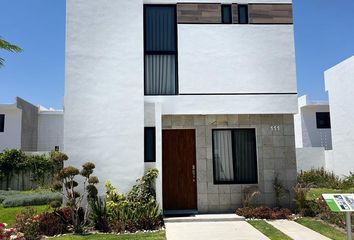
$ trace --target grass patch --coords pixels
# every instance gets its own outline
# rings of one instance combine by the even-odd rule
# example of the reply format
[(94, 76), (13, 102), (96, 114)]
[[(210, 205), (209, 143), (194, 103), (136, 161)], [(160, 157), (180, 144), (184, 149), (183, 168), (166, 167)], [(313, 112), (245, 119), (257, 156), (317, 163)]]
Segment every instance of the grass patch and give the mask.
[[(3, 208), (1, 205), (0, 208), (0, 222), (9, 224), (10, 226), (14, 224), (16, 220), (16, 213), (18, 213), (26, 209), (26, 207), (21, 207)], [(42, 205), (38, 206), (30, 206), (33, 208), (39, 213), (44, 212), (47, 208), (48, 210), (48, 205)]]
[(312, 218), (304, 217), (305, 218), (300, 218), (296, 220), (295, 221), (300, 224), (313, 230), (331, 239), (336, 240), (346, 240), (347, 238), (345, 233), (341, 231), (330, 225), (318, 220)]
[(322, 188), (311, 188), (309, 192), (307, 193), (306, 198), (308, 200), (313, 200), (318, 198), (324, 193), (352, 193), (354, 192), (354, 188), (344, 189), (340, 189)]
[(84, 236), (74, 235), (69, 235), (52, 238), (48, 238), (50, 239), (57, 240), (92, 240), (96, 239), (109, 240), (165, 240), (165, 232), (163, 231), (158, 231), (160, 232), (148, 233), (128, 234), (115, 235), (113, 234), (93, 234)]
[(250, 224), (265, 235), (272, 240), (292, 240), (292, 239), (265, 221), (263, 220), (248, 220), (250, 221), (246, 221)]

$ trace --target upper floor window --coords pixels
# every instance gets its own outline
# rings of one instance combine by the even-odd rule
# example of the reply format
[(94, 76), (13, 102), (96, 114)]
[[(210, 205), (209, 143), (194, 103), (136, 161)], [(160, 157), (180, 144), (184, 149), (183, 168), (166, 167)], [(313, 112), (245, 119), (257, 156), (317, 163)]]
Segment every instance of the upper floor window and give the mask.
[(4, 114), (0, 114), (0, 132), (4, 132), (5, 119), (5, 115)]
[(222, 23), (227, 24), (231, 24), (232, 22), (232, 16), (231, 9), (231, 5), (222, 5)]
[(145, 83), (144, 82), (145, 89), (145, 95), (172, 95), (177, 94), (177, 33), (176, 10), (175, 5), (144, 5), (144, 37), (145, 65), (144, 73)]
[(247, 24), (249, 22), (248, 19), (248, 6), (246, 5), (238, 5), (238, 16), (239, 24)]
[(316, 118), (317, 128), (321, 129), (326, 128), (331, 128), (330, 117), (330, 113), (328, 112), (316, 112)]

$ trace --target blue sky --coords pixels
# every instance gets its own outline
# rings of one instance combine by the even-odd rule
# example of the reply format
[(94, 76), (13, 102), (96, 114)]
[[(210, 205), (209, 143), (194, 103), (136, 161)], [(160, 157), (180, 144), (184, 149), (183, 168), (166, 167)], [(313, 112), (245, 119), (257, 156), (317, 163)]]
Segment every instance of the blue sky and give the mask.
[[(64, 60), (65, 38), (65, 0), (1, 0), (0, 17), (0, 35), (7, 40), (22, 47), (25, 51), (17, 55), (4, 52), (0, 52), (0, 56), (6, 59), (5, 67), (0, 68), (0, 103), (10, 103), (14, 101), (15, 96), (19, 96), (35, 104), (39, 104), (49, 107), (62, 108), (64, 89)], [(294, 18), (298, 88), (299, 95), (308, 94), (315, 100), (322, 100), (328, 98), (324, 88), (323, 71), (354, 54), (354, 0), (294, 0)]]

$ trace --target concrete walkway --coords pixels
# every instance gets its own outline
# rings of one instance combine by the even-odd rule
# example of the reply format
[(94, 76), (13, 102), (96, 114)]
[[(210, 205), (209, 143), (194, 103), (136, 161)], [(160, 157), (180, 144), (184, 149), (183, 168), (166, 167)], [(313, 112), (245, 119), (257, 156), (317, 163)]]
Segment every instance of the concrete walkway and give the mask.
[(297, 223), (293, 221), (287, 220), (276, 220), (272, 221), (266, 221), (270, 224), (291, 238), (295, 240), (305, 240), (309, 239), (314, 240), (330, 240), (330, 239), (312, 230)]
[(245, 221), (243, 220), (245, 219), (234, 214), (216, 214), (214, 215), (197, 215), (192, 217), (182, 218), (165, 218), (166, 234), (167, 240), (228, 240), (226, 239), (235, 240), (269, 240), (268, 238)]

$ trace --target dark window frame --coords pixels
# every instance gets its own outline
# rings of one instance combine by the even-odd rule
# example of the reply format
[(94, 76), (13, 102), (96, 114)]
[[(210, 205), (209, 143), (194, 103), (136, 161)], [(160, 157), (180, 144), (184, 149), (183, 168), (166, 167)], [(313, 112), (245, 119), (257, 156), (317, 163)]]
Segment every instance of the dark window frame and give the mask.
[[(237, 5), (238, 17), (238, 24), (249, 24), (249, 14), (248, 5), (246, 4), (239, 4)], [(239, 9), (244, 8), (245, 8), (246, 18), (246, 22), (241, 22), (241, 16), (240, 12), (241, 10)]]
[[(174, 96), (179, 94), (179, 90), (178, 85), (179, 87), (178, 74), (178, 34), (177, 13), (177, 5), (175, 4), (144, 4), (143, 9), (143, 31), (144, 37), (143, 35), (144, 45), (143, 43), (144, 49), (144, 96)], [(146, 48), (146, 26), (145, 22), (146, 16), (146, 8), (148, 8), (149, 7), (172, 7), (174, 8), (175, 16), (174, 23), (175, 21), (175, 35), (176, 39), (175, 44), (175, 51), (147, 51)], [(148, 55), (175, 55), (175, 72), (176, 70), (175, 77), (175, 93), (173, 94), (148, 94), (146, 91), (146, 76), (145, 72), (146, 66), (145, 56)]]
[[(257, 144), (256, 132), (256, 128), (218, 128), (216, 129), (212, 129), (212, 146), (213, 176), (213, 184), (218, 185), (228, 185), (247, 184), (259, 184), (258, 167)], [(256, 162), (256, 170), (255, 168), (256, 174), (256, 180), (255, 182), (249, 181), (242, 182), (238, 182), (236, 176), (235, 177), (236, 171), (236, 164), (235, 145), (233, 141), (234, 141), (234, 132), (238, 130), (251, 130), (254, 132), (254, 136), (255, 152), (254, 151), (255, 157), (254, 155)], [(215, 163), (214, 144), (214, 132), (217, 131), (224, 131), (226, 130), (231, 131), (231, 136), (232, 154), (233, 162), (234, 180), (232, 181), (217, 181), (216, 178), (216, 173), (215, 169), (216, 169)]]
[[(232, 21), (232, 5), (230, 4), (222, 4), (221, 7), (221, 23), (224, 24), (233, 24)], [(230, 22), (224, 22), (224, 8), (228, 8), (228, 10), (230, 18)]]
[[(156, 162), (156, 127), (144, 127), (144, 162)], [(153, 145), (153, 156), (154, 156), (152, 160), (147, 160), (147, 131), (149, 130), (153, 130), (153, 140), (154, 138)]]
[[(331, 127), (330, 112), (316, 112), (316, 128), (319, 129), (330, 129)], [(326, 118), (326, 122), (325, 125), (323, 125), (320, 123), (321, 119), (324, 119), (322, 118)]]
[(4, 132), (5, 130), (5, 114), (0, 114), (0, 120), (1, 118), (0, 123), (0, 132)]

